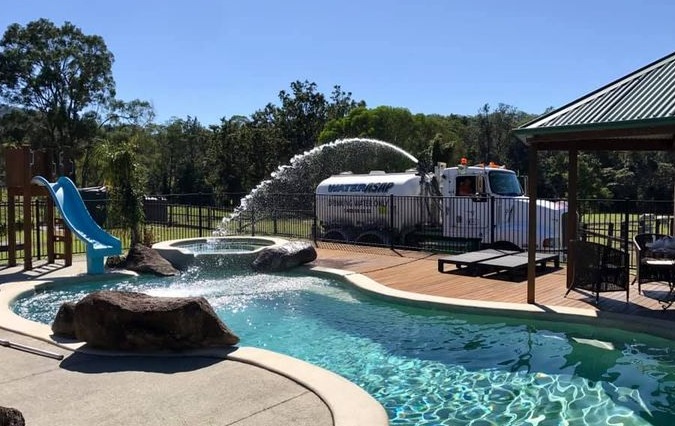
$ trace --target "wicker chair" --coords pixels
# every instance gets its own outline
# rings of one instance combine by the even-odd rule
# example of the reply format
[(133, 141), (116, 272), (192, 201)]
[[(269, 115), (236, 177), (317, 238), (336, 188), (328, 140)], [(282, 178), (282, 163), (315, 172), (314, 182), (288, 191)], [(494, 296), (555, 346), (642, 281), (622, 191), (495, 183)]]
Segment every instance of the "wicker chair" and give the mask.
[(572, 240), (569, 247), (574, 251), (573, 280), (572, 284), (565, 294), (566, 297), (571, 290), (585, 290), (595, 293), (596, 303), (599, 303), (599, 292), (626, 291), (626, 303), (629, 298), (629, 283), (628, 268), (626, 252), (607, 246), (592, 242)]
[(656, 257), (650, 250), (648, 246), (662, 238), (668, 237), (663, 234), (644, 233), (635, 235), (634, 239), (634, 243), (636, 250), (636, 275), (633, 284), (637, 281), (638, 285), (638, 293), (641, 293), (641, 284), (652, 282), (656, 282), (663, 281), (668, 282), (670, 279), (670, 273), (662, 268), (657, 268), (649, 265), (645, 262)]

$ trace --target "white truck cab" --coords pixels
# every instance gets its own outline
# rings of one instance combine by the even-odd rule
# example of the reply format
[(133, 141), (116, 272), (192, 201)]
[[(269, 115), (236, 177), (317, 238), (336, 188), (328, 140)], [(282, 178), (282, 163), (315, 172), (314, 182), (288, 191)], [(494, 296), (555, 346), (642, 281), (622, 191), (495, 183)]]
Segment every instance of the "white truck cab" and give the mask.
[[(443, 235), (452, 238), (471, 238), (480, 239), (482, 244), (508, 248), (526, 249), (528, 240), (529, 198), (525, 195), (515, 172), (492, 162), (486, 165), (480, 164), (473, 166), (460, 165), (456, 167), (446, 168), (441, 171), (441, 189), (444, 199)], [(564, 217), (567, 212), (567, 203), (537, 200), (537, 250), (562, 250), (564, 243)]]

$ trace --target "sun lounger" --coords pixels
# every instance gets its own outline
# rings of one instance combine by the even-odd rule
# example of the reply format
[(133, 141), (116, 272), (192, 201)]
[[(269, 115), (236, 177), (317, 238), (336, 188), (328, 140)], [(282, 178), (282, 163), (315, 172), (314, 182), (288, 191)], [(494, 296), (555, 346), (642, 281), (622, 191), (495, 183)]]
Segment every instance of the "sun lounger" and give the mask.
[(444, 265), (447, 263), (455, 265), (459, 270), (463, 267), (471, 268), (480, 262), (518, 253), (517, 251), (507, 250), (486, 249), (482, 250), (444, 257), (438, 259), (438, 271), (442, 273), (444, 272)]
[[(518, 253), (485, 260), (478, 263), (478, 266), (494, 272), (504, 271), (513, 272), (514, 270), (526, 268), (528, 264), (529, 258), (528, 252), (518, 252)], [(559, 258), (558, 254), (537, 252), (535, 254), (535, 264), (543, 269), (548, 261), (553, 261), (556, 268), (559, 268)]]

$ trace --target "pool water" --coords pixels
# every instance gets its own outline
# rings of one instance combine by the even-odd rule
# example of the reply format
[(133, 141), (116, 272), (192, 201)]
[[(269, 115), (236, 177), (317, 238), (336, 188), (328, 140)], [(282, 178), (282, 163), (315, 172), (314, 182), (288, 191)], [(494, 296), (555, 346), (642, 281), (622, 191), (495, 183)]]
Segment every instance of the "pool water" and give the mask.
[(114, 282), (60, 286), (17, 301), (12, 308), (21, 316), (50, 324), (62, 302), (76, 300), (97, 289), (139, 291), (158, 296), (205, 296), (226, 324), (241, 337), (241, 346), (256, 346), (291, 355), (340, 374), (368, 391), (386, 408), (392, 425), (562, 425), (620, 425), (675, 424), (675, 347), (670, 341), (651, 336), (589, 326), (540, 321), (526, 321), (494, 316), (466, 315), (387, 303), (365, 295), (331, 278), (288, 274), (265, 275), (243, 272), (228, 277), (219, 272), (194, 269), (179, 277), (162, 279), (143, 277)]
[(247, 253), (267, 246), (270, 244), (258, 244), (234, 241), (214, 240), (215, 241), (207, 240), (205, 241), (199, 241), (188, 243), (175, 244), (175, 247), (179, 247), (187, 250), (193, 253), (200, 254), (222, 254)]

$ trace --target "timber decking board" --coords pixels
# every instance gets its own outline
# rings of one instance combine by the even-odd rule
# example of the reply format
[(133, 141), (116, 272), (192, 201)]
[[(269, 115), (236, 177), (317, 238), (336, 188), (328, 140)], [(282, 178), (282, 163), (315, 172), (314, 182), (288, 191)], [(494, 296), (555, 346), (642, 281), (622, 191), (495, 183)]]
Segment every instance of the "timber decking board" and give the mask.
[[(516, 281), (509, 280), (503, 273), (481, 277), (469, 276), (455, 269), (442, 273), (437, 270), (437, 262), (441, 256), (423, 252), (394, 251), (384, 248), (375, 249), (370, 253), (361, 247), (356, 251), (350, 251), (350, 247), (326, 248), (321, 246), (317, 249), (318, 257), (314, 265), (348, 270), (362, 274), (384, 285), (400, 290), (458, 299), (521, 303), (527, 303), (527, 279), (525, 273)], [(595, 294), (574, 291), (565, 298), (567, 274), (566, 267), (558, 268), (547, 267), (537, 272), (535, 283), (535, 303), (544, 305), (591, 309), (596, 311), (615, 312), (675, 321), (675, 307), (664, 311), (658, 301), (645, 295), (653, 295), (668, 289), (667, 284), (655, 283), (643, 284), (643, 294), (638, 294), (636, 285), (629, 287), (629, 303), (625, 303), (625, 293), (619, 292), (601, 293), (599, 304), (595, 304)]]

